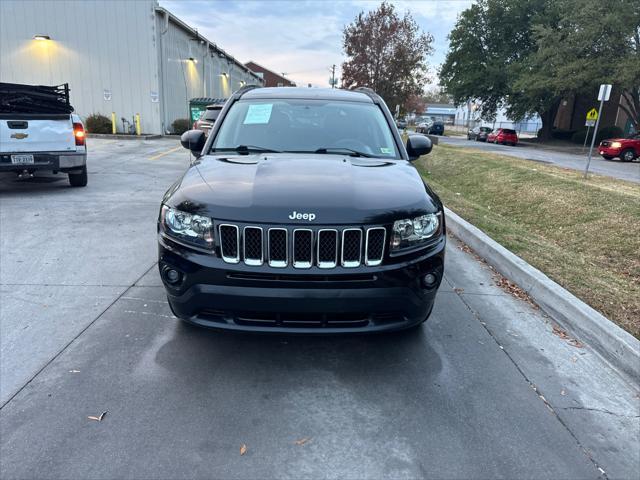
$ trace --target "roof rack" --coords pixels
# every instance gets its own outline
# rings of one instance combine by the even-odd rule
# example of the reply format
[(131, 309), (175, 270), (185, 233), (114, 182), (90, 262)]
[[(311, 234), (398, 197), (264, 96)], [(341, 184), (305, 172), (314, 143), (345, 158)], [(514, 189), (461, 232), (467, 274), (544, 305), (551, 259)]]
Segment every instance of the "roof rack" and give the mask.
[(256, 85), (246, 85), (235, 91), (233, 95), (234, 97), (239, 98), (244, 94), (249, 91), (257, 88), (261, 88), (260, 86)]
[(375, 100), (376, 100), (378, 96), (374, 90), (368, 87), (356, 87), (356, 88), (352, 90), (366, 94), (371, 98)]

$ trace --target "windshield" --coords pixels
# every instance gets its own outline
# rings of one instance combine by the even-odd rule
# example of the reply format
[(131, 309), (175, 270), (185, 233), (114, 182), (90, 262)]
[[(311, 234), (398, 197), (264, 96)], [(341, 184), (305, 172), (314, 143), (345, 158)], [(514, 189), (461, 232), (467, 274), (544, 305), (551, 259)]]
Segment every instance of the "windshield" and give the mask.
[(389, 126), (380, 108), (372, 103), (318, 100), (282, 99), (269, 99), (267, 100), (240, 100), (233, 105), (226, 116), (212, 146), (212, 151), (236, 149), (241, 146), (246, 146), (250, 149), (268, 150), (280, 152), (315, 153), (332, 153), (359, 152), (365, 156), (388, 158), (400, 158)]

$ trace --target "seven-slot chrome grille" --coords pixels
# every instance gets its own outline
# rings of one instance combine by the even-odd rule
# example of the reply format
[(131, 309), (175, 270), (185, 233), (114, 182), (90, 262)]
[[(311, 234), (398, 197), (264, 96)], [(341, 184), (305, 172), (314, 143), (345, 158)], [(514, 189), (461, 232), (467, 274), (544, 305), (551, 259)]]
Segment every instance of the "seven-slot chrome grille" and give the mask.
[(218, 226), (218, 237), (221, 256), (224, 261), (232, 264), (242, 262), (248, 265), (257, 266), (265, 264), (276, 268), (291, 267), (303, 269), (315, 266), (322, 269), (339, 267), (351, 268), (363, 265), (374, 266), (380, 265), (384, 257), (386, 234), (385, 227), (374, 227), (322, 228), (316, 229), (289, 227), (277, 227), (241, 226), (221, 222)]

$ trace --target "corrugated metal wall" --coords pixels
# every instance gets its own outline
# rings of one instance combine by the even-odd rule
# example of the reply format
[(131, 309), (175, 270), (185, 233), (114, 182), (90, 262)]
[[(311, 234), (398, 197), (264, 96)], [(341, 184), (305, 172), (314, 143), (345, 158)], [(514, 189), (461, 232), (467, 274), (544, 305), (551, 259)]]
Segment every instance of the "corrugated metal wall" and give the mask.
[[(84, 117), (92, 113), (100, 113), (110, 117), (112, 112), (116, 113), (119, 132), (123, 129), (121, 117), (131, 121), (136, 113), (140, 113), (143, 133), (164, 133), (175, 119), (188, 117), (188, 99), (195, 97), (227, 97), (244, 83), (252, 84), (260, 81), (234, 62), (222, 57), (213, 46), (192, 40), (193, 36), (178, 20), (165, 21), (165, 13), (154, 0), (119, 1), (107, 0), (0, 0), (0, 81), (31, 84), (52, 84), (69, 83), (71, 90), (71, 100), (78, 114)], [(50, 35), (51, 41), (33, 40), (35, 34)], [(190, 56), (198, 62), (189, 61)]]
[[(33, 84), (70, 84), (72, 103), (81, 117), (93, 113), (101, 113), (110, 117), (112, 111), (116, 112), (119, 129), (122, 129), (121, 116), (130, 120), (138, 112), (141, 116), (143, 132), (160, 133), (160, 104), (152, 101), (152, 92), (159, 92), (158, 63), (154, 41), (154, 10), (156, 3), (152, 0), (142, 0), (123, 2), (96, 0), (70, 1), (26, 0), (22, 1), (0, 0), (0, 81)], [(38, 41), (33, 39), (34, 34), (45, 34), (51, 36), (52, 41)]]
[(234, 91), (241, 87), (243, 82), (247, 84), (259, 84), (260, 80), (226, 57), (204, 40), (196, 40), (192, 32), (188, 32), (176, 22), (170, 18), (167, 25), (163, 12), (159, 10), (156, 22), (156, 28), (159, 46), (159, 58), (162, 59), (161, 74), (166, 108), (164, 117), (165, 129), (177, 118), (188, 118), (188, 99), (198, 97), (227, 98)]

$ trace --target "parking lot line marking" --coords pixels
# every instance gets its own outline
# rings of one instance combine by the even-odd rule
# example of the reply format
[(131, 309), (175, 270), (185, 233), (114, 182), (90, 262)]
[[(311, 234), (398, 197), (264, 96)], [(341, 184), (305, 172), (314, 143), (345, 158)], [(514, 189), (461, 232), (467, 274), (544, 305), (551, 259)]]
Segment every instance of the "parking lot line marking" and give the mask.
[(155, 160), (163, 156), (167, 155), (176, 151), (184, 147), (181, 146), (179, 146), (158, 154), (148, 158), (150, 159), (148, 160)]

